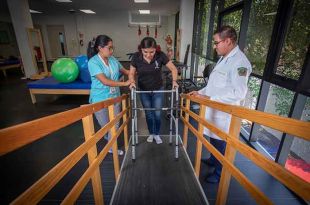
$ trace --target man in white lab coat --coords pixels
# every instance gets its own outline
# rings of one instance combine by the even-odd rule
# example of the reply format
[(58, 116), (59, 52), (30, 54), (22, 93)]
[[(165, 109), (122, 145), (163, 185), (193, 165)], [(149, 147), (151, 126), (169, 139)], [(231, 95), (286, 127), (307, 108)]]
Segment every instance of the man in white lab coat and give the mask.
[[(191, 95), (200, 96), (208, 98), (215, 101), (233, 105), (240, 105), (241, 101), (245, 98), (247, 91), (247, 84), (249, 76), (252, 70), (251, 65), (247, 58), (237, 45), (237, 35), (235, 29), (230, 26), (223, 26), (213, 35), (214, 44), (214, 48), (219, 56), (221, 56), (211, 74), (210, 75), (207, 86), (200, 90), (189, 93)], [(207, 107), (205, 116), (207, 121), (209, 121), (222, 130), (228, 133), (231, 117), (229, 114), (209, 108)], [(210, 183), (218, 183), (221, 175), (222, 166), (216, 158), (212, 154), (209, 159), (202, 161), (211, 166), (215, 166), (215, 171), (207, 176), (206, 181)], [(226, 142), (206, 128), (204, 130), (204, 134), (210, 137), (210, 143), (219, 151), (223, 154), (225, 153)]]

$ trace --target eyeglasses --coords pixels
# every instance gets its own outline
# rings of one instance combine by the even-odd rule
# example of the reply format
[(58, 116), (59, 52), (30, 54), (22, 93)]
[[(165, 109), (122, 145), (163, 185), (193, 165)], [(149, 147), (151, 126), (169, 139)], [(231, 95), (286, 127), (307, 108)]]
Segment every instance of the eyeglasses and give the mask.
[(216, 47), (219, 43), (220, 43), (224, 41), (225, 40), (220, 40), (222, 41), (215, 41), (213, 42)]
[(112, 46), (110, 47), (108, 46), (103, 47), (106, 48), (111, 52), (114, 51), (115, 48)]

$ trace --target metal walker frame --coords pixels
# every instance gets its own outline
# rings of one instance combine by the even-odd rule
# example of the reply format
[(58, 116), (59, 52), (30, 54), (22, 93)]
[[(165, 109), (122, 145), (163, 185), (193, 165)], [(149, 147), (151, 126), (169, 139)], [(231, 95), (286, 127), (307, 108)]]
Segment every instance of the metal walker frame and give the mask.
[[(166, 90), (146, 91), (139, 91), (132, 87), (131, 92), (131, 108), (132, 130), (131, 142), (132, 146), (132, 160), (135, 161), (136, 157), (136, 147), (138, 144), (138, 136), (137, 115), (137, 111), (152, 110), (170, 111), (170, 120), (169, 135), (160, 135), (161, 136), (166, 137), (164, 136), (169, 136), (169, 144), (172, 145), (172, 137), (173, 137), (172, 133), (173, 121), (175, 124), (175, 159), (177, 160), (179, 157), (179, 134), (178, 130), (179, 108), (179, 97), (178, 88), (170, 90)], [(156, 108), (137, 108), (137, 93), (171, 93), (170, 100), (170, 107)], [(176, 111), (176, 115), (174, 117), (173, 113), (174, 109)], [(174, 92), (176, 97), (175, 98), (175, 103), (174, 100)], [(176, 105), (175, 107), (173, 106)]]

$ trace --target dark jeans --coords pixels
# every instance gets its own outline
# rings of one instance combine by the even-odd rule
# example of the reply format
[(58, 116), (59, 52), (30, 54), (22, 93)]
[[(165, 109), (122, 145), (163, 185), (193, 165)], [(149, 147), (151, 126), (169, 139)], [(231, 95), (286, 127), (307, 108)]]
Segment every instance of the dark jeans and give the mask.
[[(210, 138), (210, 142), (223, 156), (225, 153), (226, 143), (225, 141), (212, 138)], [(222, 169), (222, 165), (211, 153), (210, 162), (214, 164), (215, 168), (215, 169), (214, 173), (216, 177), (220, 178)]]
[[(145, 114), (147, 122), (148, 129), (150, 134), (151, 134), (159, 135), (160, 131), (161, 121), (161, 111), (155, 111), (145, 110)], [(141, 93), (140, 96), (141, 101), (144, 108), (162, 108), (163, 104), (163, 93)]]

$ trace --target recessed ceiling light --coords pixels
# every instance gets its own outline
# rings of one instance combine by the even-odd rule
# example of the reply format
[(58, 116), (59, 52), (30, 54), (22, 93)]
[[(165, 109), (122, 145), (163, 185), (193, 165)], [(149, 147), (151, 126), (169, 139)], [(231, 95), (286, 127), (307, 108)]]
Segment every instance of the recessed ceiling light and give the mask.
[(73, 1), (69, 0), (55, 0), (58, 2), (65, 3), (69, 3)]
[(80, 11), (88, 14), (97, 14), (93, 11), (88, 9), (80, 9)]
[(142, 14), (150, 14), (150, 10), (139, 10), (139, 13)]
[(30, 13), (42, 13), (42, 12), (30, 9), (29, 8)]
[(149, 0), (134, 0), (135, 3), (149, 3)]

